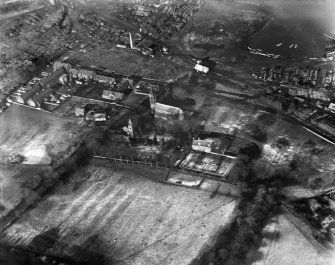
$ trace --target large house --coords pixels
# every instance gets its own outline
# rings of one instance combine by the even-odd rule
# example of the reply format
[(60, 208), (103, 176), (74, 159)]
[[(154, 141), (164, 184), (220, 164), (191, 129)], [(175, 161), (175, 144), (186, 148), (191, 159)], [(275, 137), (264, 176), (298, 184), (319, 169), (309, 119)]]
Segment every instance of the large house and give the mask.
[(205, 152), (209, 153), (212, 152), (212, 148), (213, 144), (214, 141), (210, 139), (203, 140), (197, 139), (193, 139), (192, 145), (192, 149), (196, 151)]
[(182, 110), (180, 108), (160, 103), (155, 103), (154, 106), (154, 111), (155, 117), (161, 118), (166, 120), (170, 118), (176, 118), (180, 120), (183, 120), (184, 116), (184, 114)]

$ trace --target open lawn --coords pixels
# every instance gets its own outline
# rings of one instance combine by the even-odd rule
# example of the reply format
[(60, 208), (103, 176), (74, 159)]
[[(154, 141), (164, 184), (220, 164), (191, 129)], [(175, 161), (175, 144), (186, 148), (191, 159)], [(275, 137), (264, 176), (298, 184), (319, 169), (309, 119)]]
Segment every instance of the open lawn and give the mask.
[[(210, 192), (154, 182), (167, 172), (166, 170), (150, 169), (141, 170), (141, 167), (127, 168), (123, 166), (122, 171), (118, 166), (112, 165), (108, 167), (90, 165), (78, 171), (70, 178), (68, 183), (59, 185), (47, 198), (5, 231), (5, 240), (23, 246), (27, 246), (54, 253), (69, 256), (79, 261), (92, 259), (91, 264), (105, 264), (97, 258), (103, 256), (107, 264), (134, 264), (138, 265), (173, 264), (189, 264), (199, 253), (212, 244), (219, 230), (229, 222), (236, 203), (232, 197), (223, 196), (219, 194), (213, 197)], [(49, 238), (53, 244), (42, 244)]]
[(23, 106), (14, 104), (5, 111), (0, 117), (0, 162), (5, 162), (11, 153), (23, 155), (25, 158), (24, 164), (49, 164), (51, 160), (50, 155), (56, 155), (60, 152), (64, 151), (77, 141), (79, 141), (79, 137), (82, 133), (76, 120), (61, 118), (46, 112), (41, 111)]

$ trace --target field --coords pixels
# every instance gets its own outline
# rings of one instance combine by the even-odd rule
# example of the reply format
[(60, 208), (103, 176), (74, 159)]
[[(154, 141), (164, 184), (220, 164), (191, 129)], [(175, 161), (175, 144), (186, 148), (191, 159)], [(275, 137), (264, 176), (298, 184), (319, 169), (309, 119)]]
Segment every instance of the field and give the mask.
[[(166, 174), (165, 170), (137, 167), (129, 168), (113, 165), (107, 166), (90, 165), (75, 173), (66, 184), (62, 184), (55, 189), (53, 193), (4, 232), (4, 239), (12, 243), (54, 253), (69, 256), (79, 261), (95, 260), (96, 264), (103, 264), (97, 260), (104, 254), (105, 264), (158, 264), (189, 264), (199, 253), (212, 244), (219, 230), (228, 223), (236, 203), (232, 197), (218, 195), (211, 198), (211, 192), (186, 188), (174, 185), (163, 184), (156, 181)], [(42, 243), (49, 238), (53, 239), (53, 244), (47, 245)]]
[(11, 220), (11, 216), (7, 216), (11, 211), (19, 206), (18, 212), (19, 212), (39, 198), (40, 194), (53, 182), (53, 176), (51, 173), (51, 169), (47, 166), (16, 165), (1, 165), (0, 176), (1, 193), (0, 200), (0, 215), (1, 225), (5, 225)]
[(153, 58), (143, 55), (138, 51), (127, 49), (113, 47), (109, 49), (98, 48), (84, 54), (80, 53), (81, 52), (71, 54), (67, 61), (73, 65), (78, 64), (85, 67), (91, 67), (93, 66), (101, 69), (105, 69), (126, 75), (137, 75), (146, 78), (150, 78), (167, 81), (178, 77), (178, 76), (191, 70), (190, 67), (182, 63), (180, 64), (175, 63), (171, 60), (169, 60), (164, 57), (158, 56)]
[(290, 265), (312, 265), (323, 264), (321, 265), (334, 264), (327, 260), (328, 253), (323, 253), (321, 256), (318, 251), (290, 221), (284, 215), (280, 215), (275, 222), (270, 224), (266, 227), (264, 232), (270, 234), (276, 231), (279, 232), (278, 238), (271, 238), (263, 239), (262, 247), (258, 250), (262, 253), (260, 260), (252, 264), (254, 265), (283, 265), (281, 264)]
[(1, 152), (0, 161), (4, 163), (11, 153), (23, 155), (25, 158), (24, 164), (49, 164), (51, 160), (50, 155), (56, 155), (70, 147), (71, 143), (77, 142), (81, 132), (79, 125), (76, 120), (68, 119), (64, 119), (45, 112), (18, 105), (13, 105), (0, 116), (0, 154)]

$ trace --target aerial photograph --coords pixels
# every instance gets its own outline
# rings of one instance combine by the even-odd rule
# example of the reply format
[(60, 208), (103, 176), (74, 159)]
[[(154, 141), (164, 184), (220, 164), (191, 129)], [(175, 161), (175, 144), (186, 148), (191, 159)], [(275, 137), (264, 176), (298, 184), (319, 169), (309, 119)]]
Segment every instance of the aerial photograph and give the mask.
[(335, 0), (0, 0), (0, 265), (335, 265)]

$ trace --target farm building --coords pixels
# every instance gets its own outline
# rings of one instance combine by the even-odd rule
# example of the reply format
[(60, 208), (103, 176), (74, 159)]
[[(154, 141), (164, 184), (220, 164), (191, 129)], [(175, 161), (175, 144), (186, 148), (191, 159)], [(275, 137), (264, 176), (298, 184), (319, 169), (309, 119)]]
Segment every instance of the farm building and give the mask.
[(173, 117), (175, 117), (181, 120), (184, 118), (184, 114), (182, 110), (180, 108), (172, 106), (159, 103), (155, 103), (154, 108), (155, 117), (158, 117), (163, 119), (167, 119)]
[(203, 140), (197, 139), (193, 139), (192, 145), (192, 149), (196, 151), (206, 152), (208, 153), (212, 152), (213, 140), (209, 139)]

